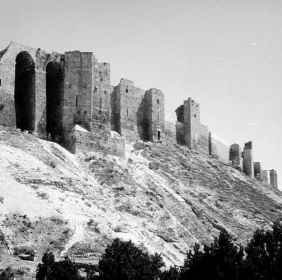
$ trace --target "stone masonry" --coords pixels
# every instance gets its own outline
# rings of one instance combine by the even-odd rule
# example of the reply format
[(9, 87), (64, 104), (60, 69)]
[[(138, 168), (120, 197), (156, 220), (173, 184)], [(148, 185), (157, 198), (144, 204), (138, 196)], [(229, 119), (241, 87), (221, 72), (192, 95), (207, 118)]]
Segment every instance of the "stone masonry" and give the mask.
[(245, 142), (245, 146), (243, 152), (243, 170), (245, 174), (250, 176), (253, 177), (254, 175), (253, 155), (252, 146), (252, 142), (250, 141), (246, 143)]
[[(41, 138), (57, 142), (74, 153), (79, 152), (97, 151), (121, 157), (125, 157), (125, 141), (133, 142), (144, 141), (160, 142), (169, 145), (177, 144), (186, 146), (200, 154), (215, 158), (224, 163), (232, 162), (236, 167), (242, 167), (241, 151), (238, 144), (229, 145), (213, 132), (209, 132), (208, 127), (203, 125), (200, 120), (200, 104), (196, 102), (190, 97), (180, 106), (176, 110), (177, 120), (175, 124), (165, 121), (164, 115), (164, 95), (161, 90), (153, 88), (146, 91), (136, 87), (132, 81), (122, 78), (117, 86), (110, 85), (110, 63), (98, 62), (92, 52), (69, 51), (62, 54), (56, 52), (48, 53), (40, 49), (36, 49), (11, 42), (0, 54), (0, 124), (25, 130)], [(253, 163), (252, 152), (252, 142), (247, 142), (243, 152), (243, 171), (248, 175), (266, 180), (267, 172), (261, 170), (260, 163)], [(277, 188), (277, 175), (275, 170), (270, 170), (270, 183)]]
[(234, 165), (241, 168), (243, 167), (242, 160), (242, 154), (241, 149), (239, 145), (235, 143), (236, 144), (232, 144), (230, 148), (230, 160), (232, 163)]
[(266, 170), (262, 170), (262, 179), (264, 182), (268, 184), (269, 182), (268, 171)]
[(254, 177), (258, 179), (259, 180), (263, 179), (262, 178), (262, 172), (261, 163), (259, 162), (254, 162)]
[(278, 189), (277, 176), (277, 174), (275, 170), (273, 169), (269, 171), (270, 175), (270, 185), (275, 188)]

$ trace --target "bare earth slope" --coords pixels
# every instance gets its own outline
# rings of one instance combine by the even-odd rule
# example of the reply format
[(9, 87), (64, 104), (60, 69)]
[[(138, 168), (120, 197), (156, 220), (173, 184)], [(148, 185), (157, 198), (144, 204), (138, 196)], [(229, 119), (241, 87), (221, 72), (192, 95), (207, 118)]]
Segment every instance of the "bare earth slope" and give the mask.
[[(282, 194), (258, 181), (250, 178), (230, 166), (222, 164), (216, 160), (200, 156), (183, 147), (149, 143), (135, 145), (127, 144), (126, 159), (96, 153), (72, 155), (55, 143), (44, 141), (25, 133), (1, 127), (0, 128), (0, 270), (10, 265), (15, 268), (20, 268), (32, 274), (46, 249), (51, 247), (58, 259), (68, 254), (78, 261), (95, 262), (103, 252), (104, 248), (115, 236), (125, 240), (131, 239), (141, 248), (151, 253), (161, 253), (167, 265), (182, 264), (186, 251), (196, 243), (210, 243), (221, 228), (225, 228), (237, 242), (245, 244), (257, 227), (268, 226), (282, 215)], [(20, 245), (37, 250), (37, 257), (35, 262), (22, 261), (17, 257), (10, 256)]]

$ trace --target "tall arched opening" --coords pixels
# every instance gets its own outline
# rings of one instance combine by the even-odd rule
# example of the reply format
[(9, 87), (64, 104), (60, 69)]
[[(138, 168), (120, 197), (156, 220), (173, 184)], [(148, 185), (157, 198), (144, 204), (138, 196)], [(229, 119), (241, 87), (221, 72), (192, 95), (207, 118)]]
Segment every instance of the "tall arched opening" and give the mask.
[(36, 113), (35, 98), (35, 66), (34, 62), (32, 58), (28, 52), (25, 51), (18, 54), (16, 58), (15, 75), (15, 100), (16, 122), (16, 127), (22, 130), (33, 131), (35, 130), (35, 117)]
[(56, 142), (58, 137), (62, 135), (62, 128), (63, 106), (63, 73), (61, 65), (57, 62), (52, 61), (47, 64), (46, 71), (46, 128), (47, 134), (51, 135), (51, 139)]

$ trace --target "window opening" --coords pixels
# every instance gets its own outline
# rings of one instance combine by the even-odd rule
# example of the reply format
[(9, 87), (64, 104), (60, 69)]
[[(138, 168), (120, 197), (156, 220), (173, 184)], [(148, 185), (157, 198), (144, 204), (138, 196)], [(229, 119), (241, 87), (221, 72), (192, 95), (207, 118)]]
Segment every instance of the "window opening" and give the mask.
[(126, 88), (126, 93), (128, 93), (128, 88)]
[(102, 106), (102, 98), (100, 98), (100, 109)]
[(158, 140), (162, 139), (161, 138), (161, 133), (162, 132), (158, 131)]
[(159, 99), (157, 99), (157, 104), (159, 104)]
[(196, 114), (194, 114), (194, 117), (196, 117)]
[(1, 78), (0, 80), (0, 87), (1, 85)]
[(127, 117), (129, 114), (129, 109), (127, 107)]
[(78, 95), (76, 95), (76, 108), (78, 105)]

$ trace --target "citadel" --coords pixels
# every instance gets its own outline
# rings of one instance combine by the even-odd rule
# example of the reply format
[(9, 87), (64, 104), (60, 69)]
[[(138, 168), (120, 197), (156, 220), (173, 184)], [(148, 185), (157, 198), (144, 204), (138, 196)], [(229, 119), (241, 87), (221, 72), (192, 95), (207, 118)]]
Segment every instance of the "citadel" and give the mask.
[(253, 155), (252, 142), (247, 142), (242, 150), (238, 144), (229, 145), (200, 122), (200, 105), (191, 98), (186, 99), (176, 110), (177, 120), (175, 124), (165, 121), (164, 114), (164, 95), (161, 90), (153, 88), (146, 91), (135, 87), (132, 81), (121, 79), (117, 86), (111, 86), (110, 81), (110, 63), (98, 62), (92, 52), (85, 52), (73, 51), (60, 54), (56, 52), (48, 53), (40, 49), (36, 49), (11, 42), (7, 48), (0, 52), (0, 125), (15, 127), (29, 132), (40, 138), (55, 141), (73, 153), (92, 151), (98, 151), (122, 157), (125, 155), (125, 141), (130, 142), (146, 141), (159, 142), (165, 145), (178, 144), (184, 146), (195, 152), (207, 157), (213, 157), (226, 164), (230, 162), (238, 169), (242, 169), (245, 174), (264, 181), (278, 189), (276, 170), (262, 170), (260, 162), (253, 162)]

